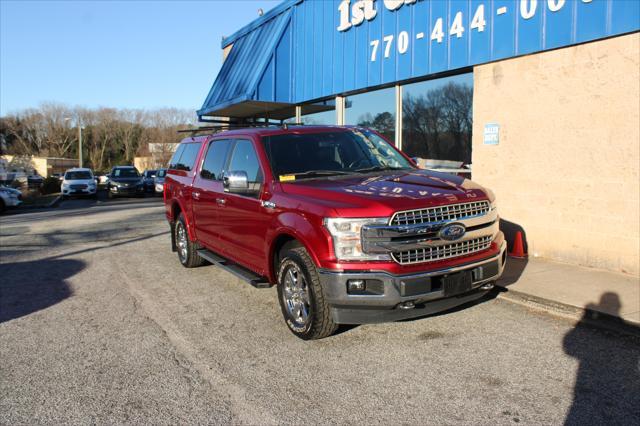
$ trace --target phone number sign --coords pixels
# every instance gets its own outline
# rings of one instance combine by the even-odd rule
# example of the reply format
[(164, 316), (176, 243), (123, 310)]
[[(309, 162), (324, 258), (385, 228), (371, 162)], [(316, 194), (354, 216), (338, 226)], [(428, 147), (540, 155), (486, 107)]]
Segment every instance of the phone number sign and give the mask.
[(557, 48), (640, 30), (640, 0), (350, 0), (320, 1), (310, 0), (297, 4), (294, 18), (293, 37), (297, 53), (294, 59), (296, 75), (308, 76), (308, 80), (298, 81), (295, 92), (299, 101), (428, 75), (521, 55)]

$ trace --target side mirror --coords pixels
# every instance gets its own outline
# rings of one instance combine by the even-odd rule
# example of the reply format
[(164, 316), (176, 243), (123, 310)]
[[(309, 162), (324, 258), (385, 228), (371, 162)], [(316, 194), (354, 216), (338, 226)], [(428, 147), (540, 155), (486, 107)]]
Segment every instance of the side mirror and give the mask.
[(248, 176), (245, 171), (230, 171), (224, 173), (223, 178), (223, 187), (225, 192), (236, 193), (241, 193), (241, 194), (250, 192), (249, 189)]

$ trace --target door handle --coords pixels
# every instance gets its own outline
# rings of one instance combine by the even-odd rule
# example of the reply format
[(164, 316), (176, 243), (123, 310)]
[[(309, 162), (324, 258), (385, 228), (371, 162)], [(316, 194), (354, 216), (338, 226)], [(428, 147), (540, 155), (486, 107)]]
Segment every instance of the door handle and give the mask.
[(216, 198), (216, 203), (221, 206), (224, 206), (226, 203), (226, 199), (222, 198)]
[(199, 200), (200, 196), (200, 192), (196, 191), (192, 192), (192, 198), (196, 200)]

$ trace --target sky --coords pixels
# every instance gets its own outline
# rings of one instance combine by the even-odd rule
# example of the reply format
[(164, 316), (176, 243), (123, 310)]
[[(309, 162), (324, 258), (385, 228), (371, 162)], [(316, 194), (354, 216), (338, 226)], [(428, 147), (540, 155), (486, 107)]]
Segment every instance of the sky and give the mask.
[(245, 1), (168, 1), (94, 1), (90, 0), (60, 1), (0, 0), (0, 116), (38, 105), (43, 102), (57, 102), (88, 107), (145, 108), (175, 107), (195, 110), (200, 108), (220, 68), (222, 60), (221, 41), (223, 36), (228, 36), (258, 17), (258, 9), (268, 10), (279, 4), (279, 0)]

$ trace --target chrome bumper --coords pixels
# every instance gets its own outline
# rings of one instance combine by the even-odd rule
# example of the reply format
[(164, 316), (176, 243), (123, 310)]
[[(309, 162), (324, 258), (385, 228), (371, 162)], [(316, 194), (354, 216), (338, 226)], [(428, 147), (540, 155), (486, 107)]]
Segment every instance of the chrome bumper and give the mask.
[[(371, 272), (361, 273), (320, 270), (319, 274), (326, 298), (331, 307), (334, 321), (345, 324), (357, 324), (393, 321), (425, 315), (449, 309), (480, 297), (487, 292), (480, 287), (496, 280), (503, 274), (506, 258), (506, 242), (502, 242), (499, 254), (477, 262), (456, 267), (409, 275), (395, 275), (384, 272)], [(445, 297), (444, 288), (429, 288), (424, 293), (411, 290), (414, 283), (431, 282), (433, 278), (439, 278), (462, 271), (472, 270), (472, 291), (460, 295)], [(380, 284), (375, 287), (379, 294), (351, 294), (347, 292), (347, 280), (367, 280)], [(498, 272), (485, 275), (484, 271), (497, 271)]]

